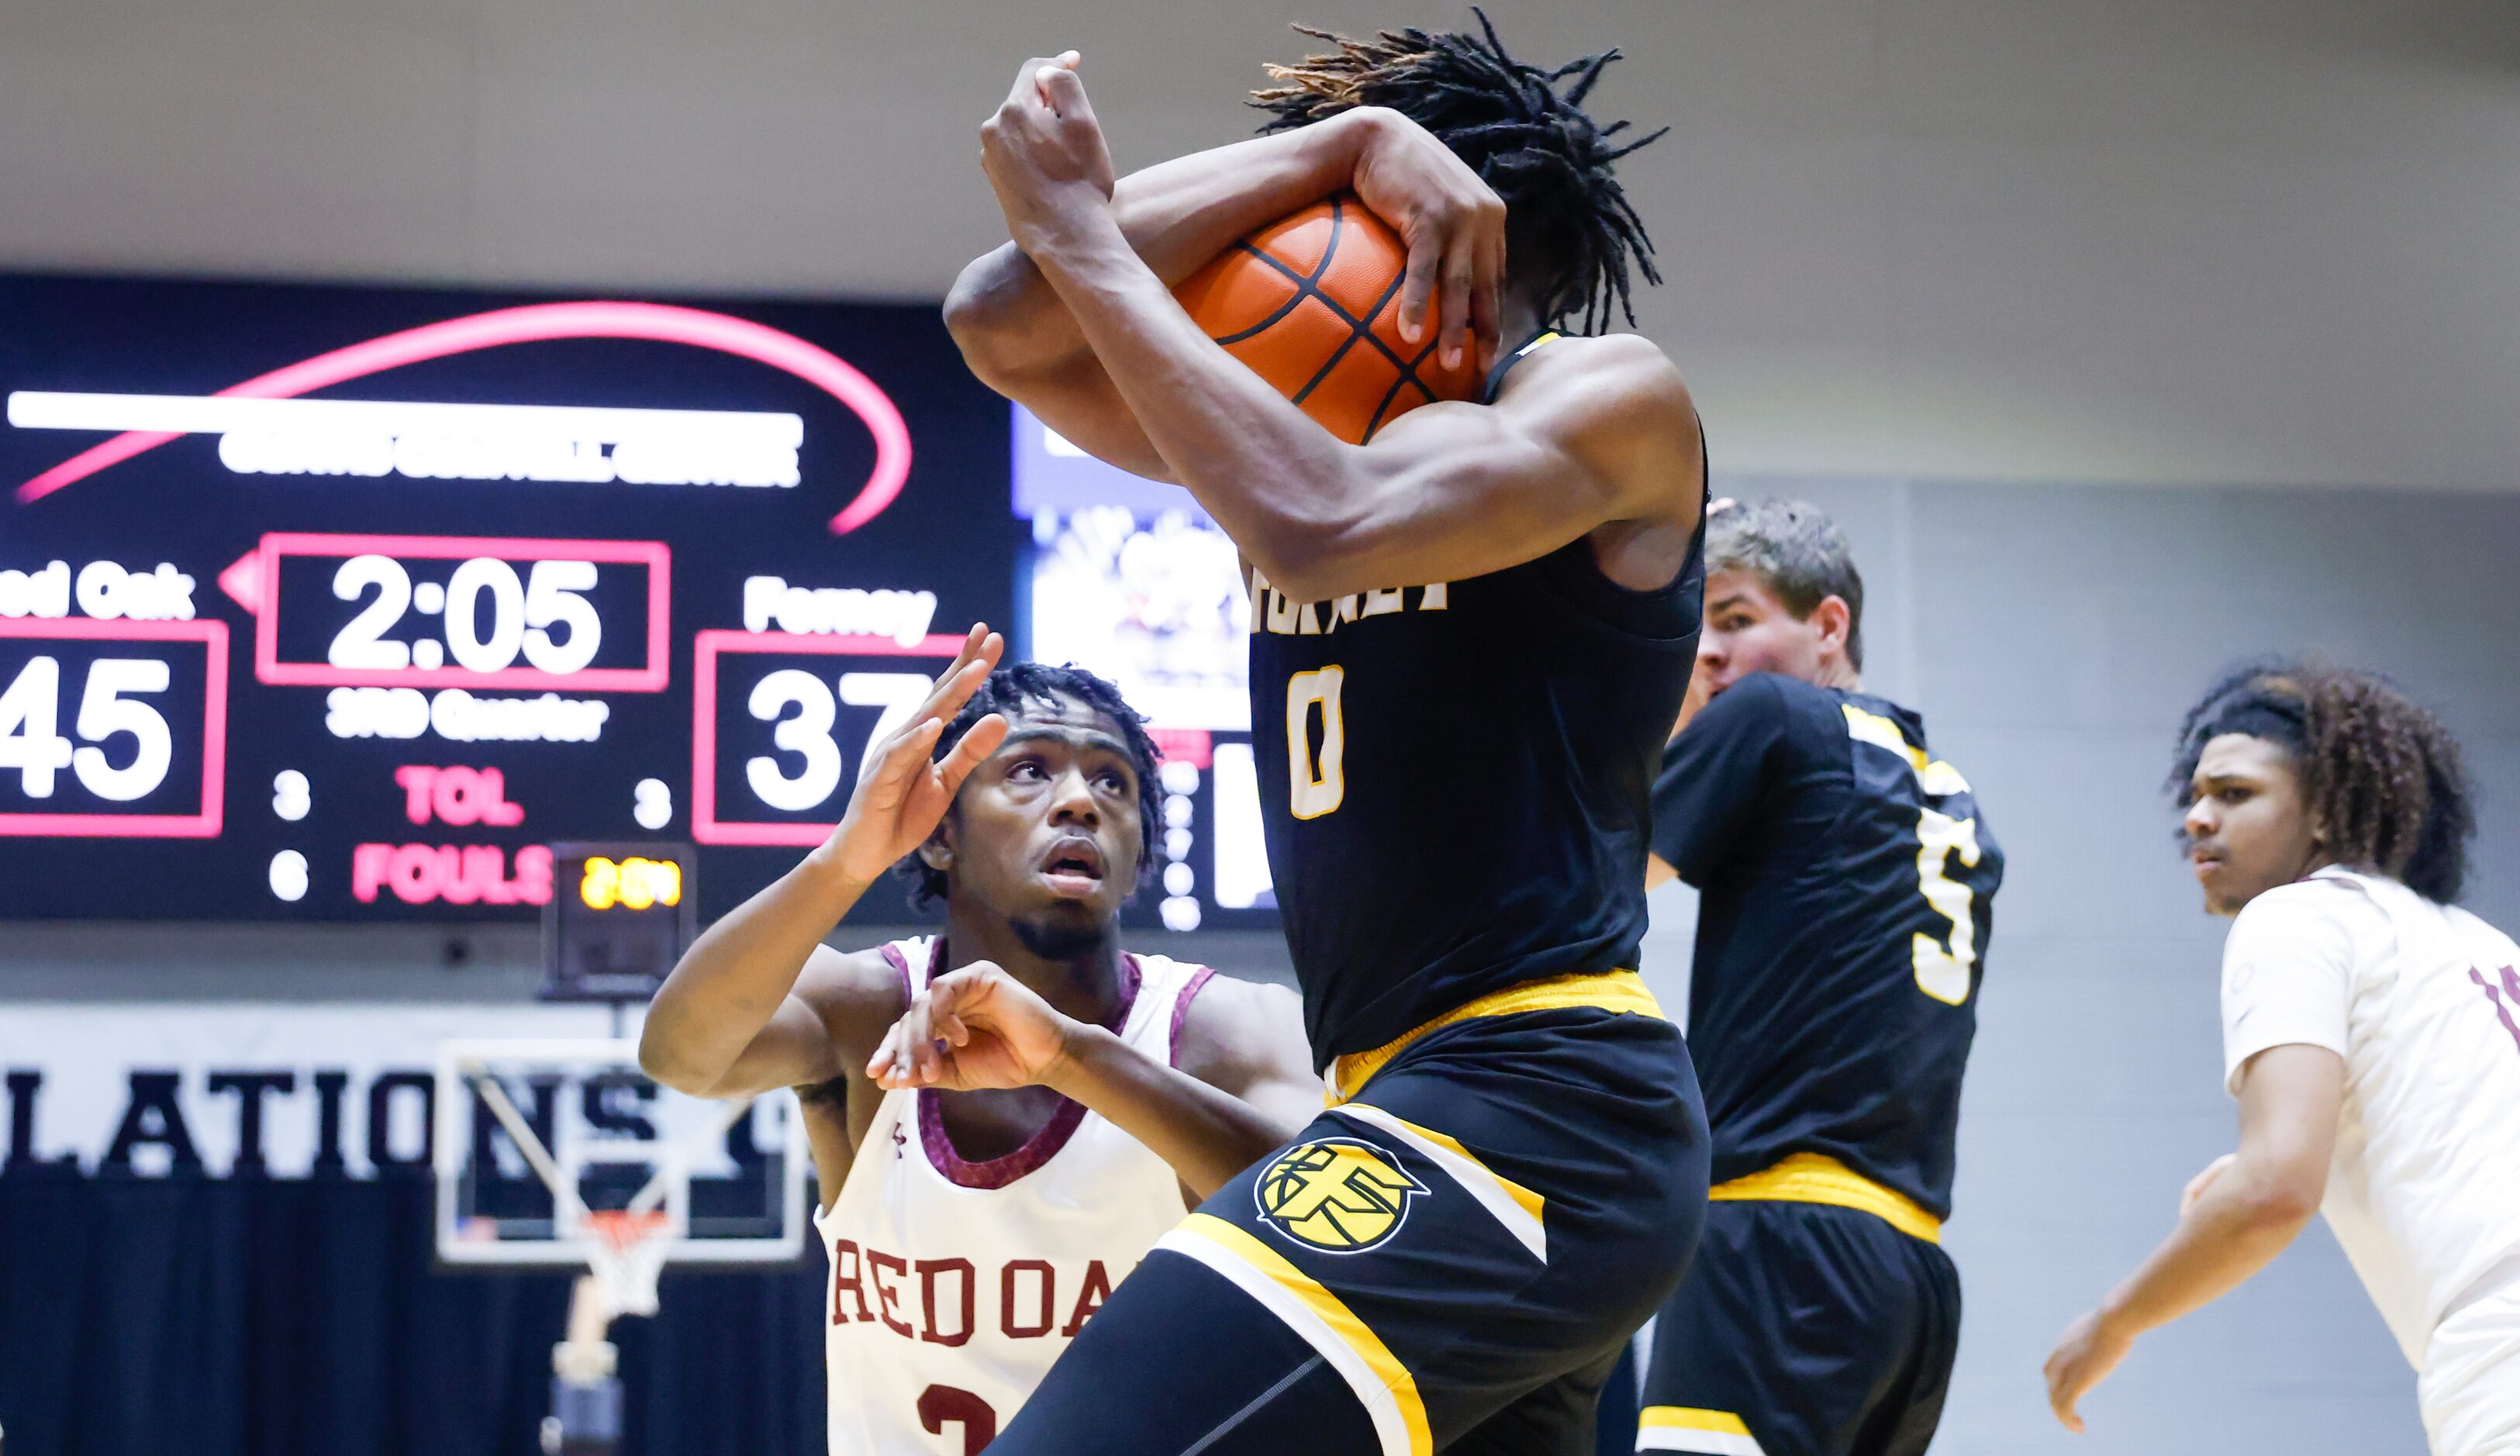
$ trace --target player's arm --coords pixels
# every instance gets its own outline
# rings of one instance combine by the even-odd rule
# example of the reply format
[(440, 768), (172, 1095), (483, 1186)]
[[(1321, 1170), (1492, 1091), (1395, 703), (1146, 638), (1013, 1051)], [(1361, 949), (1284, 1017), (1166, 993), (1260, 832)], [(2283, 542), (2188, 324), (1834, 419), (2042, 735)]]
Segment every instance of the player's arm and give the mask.
[(844, 953), (820, 944), (810, 950), (776, 1008), (711, 1081), (665, 1064), (652, 1047), (673, 1048), (670, 1031), (664, 1039), (642, 1033), (641, 1065), (657, 1081), (698, 1096), (732, 1099), (752, 1096), (775, 1088), (811, 1086), (858, 1072), (864, 1055), (875, 1046), (902, 1011), (900, 975), (876, 950)]
[(2061, 1422), (2078, 1433), (2085, 1427), (2076, 1402), (2123, 1360), (2138, 1336), (2212, 1302), (2254, 1275), (2289, 1245), (2317, 1213), (2324, 1191), (2345, 1086), (2345, 1061), (2325, 1046), (2286, 1043), (2260, 1052), (2243, 1068), (2240, 1094), (2240, 1144), (2235, 1154), (2191, 1184), (2181, 1219), (2169, 1238), (2093, 1310), (2071, 1324), (2046, 1366), (2051, 1406)]
[(1228, 1096), (1259, 1117), (1234, 1119), (1210, 1163), (1225, 1171), (1222, 1178), (1186, 1180), (1200, 1197), (1285, 1142), (1322, 1112), (1324, 1082), (1314, 1069), (1299, 995), (1289, 988), (1217, 976), (1192, 1000), (1175, 1047), (1182, 1074)]
[[(1107, 165), (1102, 175), (1122, 239), (1166, 288), (1178, 285), (1238, 240), (1332, 193), (1351, 187), (1403, 237), (1410, 253), (1399, 312), (1402, 335), (1413, 342), (1433, 326), (1442, 352), (1476, 346), (1486, 359), (1496, 347), (1496, 291), (1504, 264), (1503, 205), (1491, 189), (1429, 133), (1385, 108), (1359, 108), (1312, 125), (1172, 159), (1109, 184)], [(1012, 242), (968, 265), (946, 299), (945, 320), (975, 376), (1028, 408), (1071, 441), (1112, 463), (1157, 478), (1171, 477), (1057, 291), (1028, 255)], [(1072, 53), (1025, 63), (1008, 106), (1037, 93), (1042, 66), (1073, 68)]]
[[(1698, 885), (1735, 852), (1756, 821), (1755, 809), (1767, 791), (1785, 737), (1787, 706), (1777, 680), (1754, 673), (1685, 716), (1682, 727), (1667, 748), (1652, 794), (1653, 827), (1645, 883), (1649, 890), (1677, 876)], [(1691, 694), (1700, 692), (1693, 678)]]
[(929, 1086), (956, 1091), (1044, 1084), (1087, 1106), (1165, 1159), (1192, 1195), (1202, 1200), (1263, 1155), (1282, 1144), (1320, 1109), (1320, 1084), (1312, 1076), (1295, 997), (1282, 990), (1215, 979), (1196, 997), (1184, 1028), (1180, 1069), (1157, 1063), (1105, 1029), (1066, 1018), (994, 963), (976, 962), (938, 978), (917, 998), (870, 1061), (867, 1074), (886, 1088)]
[(1656, 347), (1634, 335), (1585, 341), (1557, 356), (1542, 355), (1498, 407), (1441, 403), (1408, 413), (1362, 447), (1339, 442), (1204, 334), (1132, 248), (1111, 210), (1103, 141), (1073, 70), (1045, 67), (1037, 95), (1017, 94), (984, 131), (983, 158), (1016, 243), (1047, 276), (1155, 451), (1265, 576), (1287, 596), (1318, 601), (1374, 587), (1471, 578), (1533, 558), (1613, 523), (1633, 523), (1669, 561), (1655, 587), (1679, 569), (1703, 498), (1695, 416), (1678, 373)]
[[(698, 1096), (729, 1097), (829, 1079), (840, 1070), (821, 1009), (849, 1004), (837, 992), (822, 996), (846, 970), (822, 942), (878, 876), (928, 837), (967, 775), (1005, 737), (1006, 721), (993, 714), (977, 722), (940, 762), (929, 758), (942, 730), (986, 678), (1004, 649), (1001, 638), (975, 625), (954, 663), (940, 676), (926, 700), (880, 745), (832, 835), (795, 867), (709, 927), (685, 953), (652, 1000), (641, 1038), (641, 1068), (658, 1081)], [(819, 961), (822, 971), (799, 996), (800, 981)]]

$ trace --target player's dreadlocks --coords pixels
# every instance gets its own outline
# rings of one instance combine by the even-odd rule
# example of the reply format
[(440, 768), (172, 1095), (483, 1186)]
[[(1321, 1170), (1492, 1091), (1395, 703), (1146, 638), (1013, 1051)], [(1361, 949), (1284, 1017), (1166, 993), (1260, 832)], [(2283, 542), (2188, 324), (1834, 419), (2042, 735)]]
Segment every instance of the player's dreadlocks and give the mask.
[(1516, 60), (1504, 49), (1484, 12), (1474, 8), (1481, 33), (1386, 30), (1365, 40), (1299, 25), (1295, 29), (1338, 48), (1292, 65), (1271, 65), (1268, 73), (1280, 84), (1253, 92), (1251, 105), (1274, 113), (1263, 132), (1300, 127), (1361, 105), (1391, 108), (1418, 122), (1458, 154), (1508, 205), (1508, 266), (1534, 285), (1542, 323), (1554, 324), (1581, 309), (1586, 333), (1609, 324), (1614, 305), (1633, 326), (1630, 265), (1651, 284), (1661, 284), (1644, 227), (1613, 175), (1612, 162), (1660, 137), (1667, 127), (1618, 147), (1610, 141), (1630, 123), (1597, 124), (1581, 106), (1618, 51), (1613, 47), (1548, 71)]
[[(1153, 863), (1155, 843), (1160, 833), (1163, 796), (1158, 774), (1162, 754), (1146, 728), (1146, 719), (1130, 706), (1114, 684), (1081, 668), (1021, 662), (995, 669), (943, 730), (933, 751), (940, 758), (984, 715), (1001, 712), (1012, 720), (1027, 702), (1052, 705), (1066, 697), (1112, 719), (1127, 746), (1137, 777), (1142, 837), (1138, 873), (1142, 878)], [(913, 880), (912, 901), (920, 906), (945, 898), (947, 877), (915, 854), (901, 860), (896, 871)]]
[(2182, 722), (2170, 792), (2182, 803), (2206, 742), (2225, 733), (2246, 733), (2284, 746), (2303, 779), (2304, 798), (2327, 853), (2338, 863), (2392, 875), (2429, 900), (2446, 904), (2458, 897), (2464, 880), (2466, 842), (2475, 829), (2472, 794), (2457, 743), (2439, 720), (2378, 676), (2313, 662), (2272, 662), (2237, 670), (2208, 691)]

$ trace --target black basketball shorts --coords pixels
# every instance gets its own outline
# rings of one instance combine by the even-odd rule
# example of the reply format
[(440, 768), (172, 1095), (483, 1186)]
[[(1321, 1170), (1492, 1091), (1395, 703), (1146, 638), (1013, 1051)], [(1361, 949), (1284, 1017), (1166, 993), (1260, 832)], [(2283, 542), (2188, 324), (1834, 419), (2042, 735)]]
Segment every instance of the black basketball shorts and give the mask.
[(1637, 1450), (1729, 1456), (1922, 1456), (1938, 1424), (1958, 1346), (1961, 1303), (1957, 1271), (1936, 1242), (1861, 1209), (1818, 1202), (1747, 1200), (1711, 1203), (1697, 1258), (1656, 1320), (1643, 1384)]
[(1533, 982), (1462, 1006), (1382, 1049), (1333, 1065), (1331, 1106), (1292, 1141), (1229, 1183), (1165, 1238), (1094, 1317), (991, 1450), (992, 1456), (1098, 1452), (1149, 1456), (1423, 1456), (1434, 1451), (1593, 1456), (1595, 1402), (1626, 1341), (1680, 1280), (1706, 1208), (1708, 1134), (1683, 1039), (1632, 973)]

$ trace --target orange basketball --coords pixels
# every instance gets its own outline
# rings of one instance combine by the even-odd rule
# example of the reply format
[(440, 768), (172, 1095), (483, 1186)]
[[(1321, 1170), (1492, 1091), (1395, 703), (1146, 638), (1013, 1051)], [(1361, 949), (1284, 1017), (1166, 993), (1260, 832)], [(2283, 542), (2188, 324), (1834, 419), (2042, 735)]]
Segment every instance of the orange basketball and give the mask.
[(1438, 361), (1434, 309), (1418, 343), (1404, 342), (1397, 319), (1407, 250), (1397, 234), (1352, 195), (1338, 195), (1251, 234), (1178, 287), (1174, 295), (1207, 333), (1341, 440), (1361, 444), (1393, 418), (1430, 402), (1475, 398), (1481, 382), (1475, 348), (1464, 347), (1460, 363), (1448, 371)]

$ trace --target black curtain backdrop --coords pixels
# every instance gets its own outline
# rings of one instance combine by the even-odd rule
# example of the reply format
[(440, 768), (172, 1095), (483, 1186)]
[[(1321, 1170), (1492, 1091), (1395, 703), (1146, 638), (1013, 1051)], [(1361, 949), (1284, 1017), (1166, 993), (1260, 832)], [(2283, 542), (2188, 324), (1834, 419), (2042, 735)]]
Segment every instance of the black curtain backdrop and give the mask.
[[(12, 1456), (536, 1456), (550, 1393), (550, 1347), (561, 1338), (570, 1276), (440, 1271), (432, 1261), (428, 1180), (424, 1176), (303, 1179), (94, 1176), (23, 1166), (0, 1175), (0, 1422)], [(818, 1456), (825, 1450), (822, 1259), (810, 1250), (792, 1269), (665, 1275), (659, 1315), (615, 1322), (626, 1398), (623, 1456)]]

